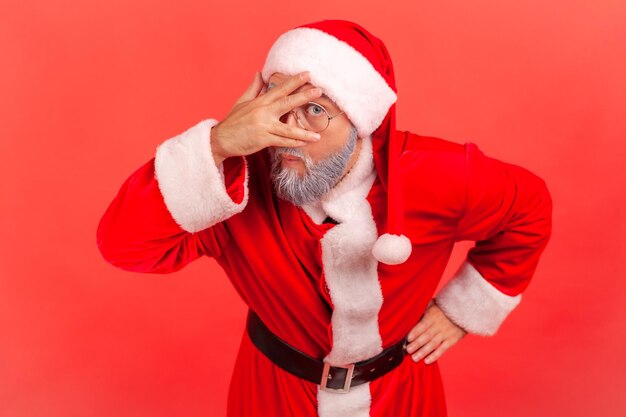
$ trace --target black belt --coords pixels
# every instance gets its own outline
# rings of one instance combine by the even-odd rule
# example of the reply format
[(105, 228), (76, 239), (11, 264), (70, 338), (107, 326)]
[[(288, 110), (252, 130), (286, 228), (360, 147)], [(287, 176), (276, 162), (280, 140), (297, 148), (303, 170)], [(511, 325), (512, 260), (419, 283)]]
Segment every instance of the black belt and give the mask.
[(348, 392), (350, 388), (373, 380), (392, 370), (400, 364), (406, 354), (406, 336), (400, 341), (384, 350), (374, 357), (356, 363), (343, 366), (332, 366), (305, 353), (288, 344), (271, 332), (253, 310), (249, 309), (246, 324), (248, 333), (255, 346), (277, 366), (294, 375), (319, 385), (322, 390), (338, 392)]

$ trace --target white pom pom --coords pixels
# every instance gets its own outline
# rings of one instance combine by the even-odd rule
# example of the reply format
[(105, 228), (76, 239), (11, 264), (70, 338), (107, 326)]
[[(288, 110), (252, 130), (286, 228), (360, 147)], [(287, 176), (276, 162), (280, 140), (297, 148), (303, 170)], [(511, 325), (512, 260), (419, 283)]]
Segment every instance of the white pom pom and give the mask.
[(410, 255), (412, 250), (412, 246), (410, 241), (405, 235), (394, 235), (387, 233), (385, 233), (378, 238), (373, 247), (372, 252), (375, 258), (380, 262), (390, 265), (400, 264), (406, 261)]

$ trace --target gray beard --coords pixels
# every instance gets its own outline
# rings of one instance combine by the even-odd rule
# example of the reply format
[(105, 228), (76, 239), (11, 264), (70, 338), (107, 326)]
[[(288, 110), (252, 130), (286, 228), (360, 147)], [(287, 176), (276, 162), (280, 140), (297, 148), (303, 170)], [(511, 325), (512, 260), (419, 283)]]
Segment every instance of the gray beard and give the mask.
[[(345, 146), (337, 152), (318, 162), (314, 163), (309, 156), (305, 155), (301, 149), (296, 147), (277, 147), (270, 150), (272, 163), (270, 176), (277, 196), (298, 206), (316, 201), (333, 188), (340, 180), (356, 146), (357, 138), (357, 129), (351, 125), (350, 135)], [(295, 169), (281, 168), (281, 160), (279, 156), (282, 152), (300, 157), (305, 163), (305, 173), (301, 177)]]

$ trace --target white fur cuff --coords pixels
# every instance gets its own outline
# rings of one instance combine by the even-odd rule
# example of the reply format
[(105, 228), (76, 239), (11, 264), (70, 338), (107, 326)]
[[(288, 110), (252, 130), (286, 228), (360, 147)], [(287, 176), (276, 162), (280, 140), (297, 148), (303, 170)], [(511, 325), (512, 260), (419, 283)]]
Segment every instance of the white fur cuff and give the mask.
[(469, 333), (485, 336), (490, 336), (495, 334), (501, 324), (508, 315), (521, 301), (521, 294), (510, 296), (501, 292), (488, 282), (475, 268), (472, 264), (465, 260), (452, 278), (441, 290), (435, 298), (437, 304), (451, 321), (463, 328)]
[(200, 122), (184, 132), (161, 143), (157, 148), (155, 158), (155, 176), (165, 203), (174, 220), (185, 230), (189, 232), (200, 231), (228, 218), (244, 209), (248, 200), (248, 173), (247, 160), (243, 157), (245, 173), (244, 188), (244, 197), (240, 203), (235, 203), (227, 192), (224, 180), (223, 165), (216, 166), (211, 150), (210, 141), (211, 128), (219, 122), (214, 119), (208, 119)]

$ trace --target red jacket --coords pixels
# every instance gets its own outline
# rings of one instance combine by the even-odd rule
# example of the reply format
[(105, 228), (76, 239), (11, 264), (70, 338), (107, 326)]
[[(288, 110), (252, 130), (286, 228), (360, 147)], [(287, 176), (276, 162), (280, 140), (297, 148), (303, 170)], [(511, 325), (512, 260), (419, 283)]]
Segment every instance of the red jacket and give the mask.
[[(507, 315), (518, 305), (550, 237), (552, 204), (545, 181), (526, 169), (488, 157), (472, 143), (461, 144), (398, 130), (397, 138), (404, 141), (401, 165), (405, 213), (404, 232), (414, 247), (408, 261), (398, 265), (379, 264), (371, 255), (371, 245), (386, 222), (386, 195), (374, 170), (370, 138), (365, 138), (357, 164), (321, 203), (298, 207), (275, 196), (269, 176), (270, 160), (266, 149), (245, 157), (228, 158), (217, 168), (210, 151), (210, 129), (218, 120), (207, 119), (159, 145), (156, 155), (129, 176), (102, 217), (97, 232), (98, 247), (107, 261), (124, 270), (149, 273), (172, 273), (203, 255), (215, 258), (243, 300), (276, 335), (302, 351), (335, 364), (355, 362), (372, 356), (403, 338), (418, 321), (435, 293), (455, 242), (463, 240), (477, 241), (456, 273), (436, 296), (437, 303), (451, 320), (472, 334), (493, 335)], [(288, 374), (265, 358), (244, 334), (230, 386), (228, 416), (446, 416), (444, 395), (437, 361), (429, 365), (406, 359), (399, 367), (380, 378), (343, 394), (320, 391), (317, 385)], [(329, 214), (338, 224), (322, 222)]]

